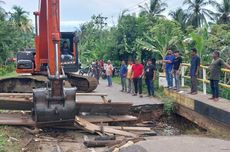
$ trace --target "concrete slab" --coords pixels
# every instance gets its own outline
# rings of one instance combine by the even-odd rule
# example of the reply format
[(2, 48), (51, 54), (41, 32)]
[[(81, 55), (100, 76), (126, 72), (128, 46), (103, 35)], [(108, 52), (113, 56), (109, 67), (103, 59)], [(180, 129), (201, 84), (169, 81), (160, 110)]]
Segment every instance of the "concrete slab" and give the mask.
[(176, 103), (192, 110), (196, 112), (201, 115), (211, 119), (215, 120), (224, 124), (228, 126), (230, 126), (230, 101), (227, 99), (220, 98), (220, 100), (218, 101), (209, 100), (208, 98), (210, 98), (210, 95), (204, 95), (203, 93), (199, 92), (198, 94), (194, 95), (188, 94), (189, 90), (190, 89), (184, 89), (183, 92), (178, 93), (178, 92), (172, 90), (166, 89), (165, 90), (165, 94), (175, 99)]
[(123, 149), (122, 148), (121, 152), (226, 152), (230, 151), (230, 141), (225, 141), (225, 140), (209, 138), (201, 137), (197, 137), (179, 136), (176, 136), (172, 137), (152, 137), (146, 140), (147, 141), (142, 141), (131, 146)]

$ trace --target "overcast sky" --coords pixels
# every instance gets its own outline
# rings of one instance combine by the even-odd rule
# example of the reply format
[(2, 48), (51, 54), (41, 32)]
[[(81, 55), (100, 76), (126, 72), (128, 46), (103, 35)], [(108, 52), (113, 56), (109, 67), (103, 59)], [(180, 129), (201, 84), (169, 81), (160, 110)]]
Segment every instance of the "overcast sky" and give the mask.
[[(129, 9), (131, 13), (140, 11), (139, 10), (138, 5), (142, 5), (147, 2), (149, 2), (149, 0), (60, 0), (61, 2), (61, 27), (62, 31), (72, 31), (81, 24), (85, 22), (90, 20), (91, 16), (94, 14), (101, 14), (104, 16), (108, 17), (108, 20), (109, 24), (113, 24), (117, 22), (117, 18), (121, 12), (121, 11), (125, 9)], [(32, 20), (34, 19), (33, 15), (32, 15), (34, 11), (39, 9), (38, 8), (39, 0), (4, 0), (6, 4), (0, 4), (8, 11), (10, 11), (13, 5), (17, 5), (22, 7), (31, 14), (29, 15)], [(168, 9), (164, 14), (168, 14), (168, 10), (173, 10), (177, 8), (182, 6), (183, 0), (166, 0), (164, 1), (168, 3)], [(222, 0), (218, 0), (216, 1), (220, 1)]]

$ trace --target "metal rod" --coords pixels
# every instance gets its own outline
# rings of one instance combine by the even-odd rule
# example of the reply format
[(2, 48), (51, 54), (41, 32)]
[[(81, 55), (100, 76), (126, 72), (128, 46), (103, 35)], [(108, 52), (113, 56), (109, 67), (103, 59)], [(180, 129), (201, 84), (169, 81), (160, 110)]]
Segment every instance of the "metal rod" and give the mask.
[(206, 80), (206, 70), (207, 69), (203, 68), (203, 92), (206, 96), (207, 92), (207, 87), (205, 82)]
[(35, 33), (37, 37), (38, 35), (38, 17), (39, 16), (35, 15)]
[(58, 78), (59, 76), (59, 64), (58, 51), (58, 44), (59, 43), (55, 42), (55, 77)]

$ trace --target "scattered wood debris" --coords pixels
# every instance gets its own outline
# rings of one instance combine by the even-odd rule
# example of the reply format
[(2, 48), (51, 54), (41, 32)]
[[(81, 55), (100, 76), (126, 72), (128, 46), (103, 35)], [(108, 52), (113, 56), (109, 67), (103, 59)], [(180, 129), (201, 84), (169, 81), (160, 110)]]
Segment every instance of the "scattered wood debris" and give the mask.
[(136, 134), (124, 131), (111, 128), (108, 128), (101, 126), (96, 125), (85, 120), (81, 118), (76, 116), (75, 121), (75, 122), (77, 125), (83, 127), (81, 128), (92, 133), (103, 132), (108, 135), (114, 135), (112, 134), (120, 135), (128, 137), (139, 137)]

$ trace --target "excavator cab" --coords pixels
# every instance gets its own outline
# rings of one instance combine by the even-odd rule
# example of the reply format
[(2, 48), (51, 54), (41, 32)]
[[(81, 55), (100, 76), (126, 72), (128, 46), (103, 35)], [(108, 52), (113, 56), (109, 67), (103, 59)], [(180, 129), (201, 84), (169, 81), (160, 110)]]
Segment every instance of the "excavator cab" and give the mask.
[[(78, 55), (78, 51), (77, 46), (78, 40), (75, 36), (75, 33), (71, 32), (61, 32), (61, 65), (63, 66), (64, 70), (66, 73), (73, 72), (77, 72), (80, 67), (80, 65)], [(68, 50), (68, 54), (67, 55), (63, 53), (63, 50), (66, 49)], [(65, 44), (66, 46), (68, 48), (65, 48)]]
[[(60, 44), (61, 54), (61, 64), (64, 69), (64, 72), (67, 73), (72, 72), (76, 72), (79, 70), (80, 66), (78, 55), (78, 51), (77, 46), (78, 41), (76, 37), (74, 32), (61, 32), (61, 40)], [(35, 57), (36, 53), (35, 49), (26, 49), (17, 53), (17, 63), (16, 61), (17, 67), (17, 72), (20, 73), (35, 73), (36, 66), (37, 64), (35, 63), (36, 61)], [(69, 54), (70, 57), (64, 54), (62, 54), (62, 50), (64, 49), (64, 43), (66, 43)], [(41, 69), (44, 69), (46, 72), (46, 68), (47, 64), (43, 64), (39, 66), (41, 66)]]

